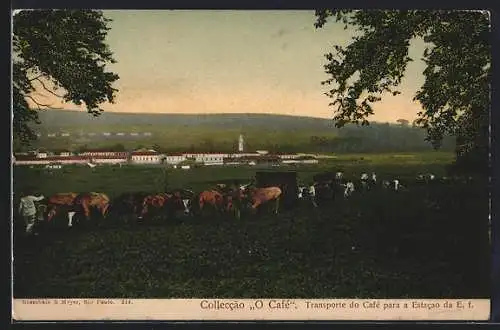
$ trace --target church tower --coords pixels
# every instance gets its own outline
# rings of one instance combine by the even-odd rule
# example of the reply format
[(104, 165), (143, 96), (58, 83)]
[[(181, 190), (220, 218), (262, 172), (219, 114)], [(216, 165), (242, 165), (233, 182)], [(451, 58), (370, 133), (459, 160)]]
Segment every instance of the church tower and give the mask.
[(239, 152), (243, 152), (244, 150), (244, 138), (242, 134), (240, 134), (239, 139), (238, 146), (238, 150)]

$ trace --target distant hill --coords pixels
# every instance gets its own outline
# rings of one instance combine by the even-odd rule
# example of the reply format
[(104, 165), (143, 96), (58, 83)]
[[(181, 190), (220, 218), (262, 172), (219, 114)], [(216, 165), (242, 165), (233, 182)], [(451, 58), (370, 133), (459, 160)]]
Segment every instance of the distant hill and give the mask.
[(42, 124), (39, 128), (46, 129), (62, 129), (70, 127), (78, 127), (85, 129), (93, 130), (98, 127), (109, 127), (116, 126), (121, 127), (134, 126), (155, 126), (170, 127), (197, 126), (221, 128), (233, 128), (256, 127), (275, 129), (330, 129), (335, 126), (332, 120), (318, 118), (281, 115), (263, 114), (209, 114), (203, 115), (181, 114), (126, 113), (108, 112), (103, 112), (99, 117), (94, 117), (83, 111), (59, 110), (52, 109), (39, 112), (39, 116)]
[[(236, 151), (239, 134), (244, 134), (246, 150), (266, 149), (273, 151), (308, 152), (382, 152), (431, 150), (431, 145), (425, 141), (426, 132), (422, 129), (396, 124), (378, 123), (374, 122), (367, 126), (348, 125), (340, 129), (336, 128), (332, 120), (319, 118), (265, 114), (207, 114), (203, 115), (183, 114), (165, 114), (105, 112), (96, 118), (83, 111), (59, 110), (52, 109), (39, 112), (41, 124), (34, 127), (40, 134), (39, 140), (33, 143), (33, 147), (52, 149), (76, 149), (84, 147), (110, 148), (119, 144), (118, 148), (133, 149), (139, 147), (153, 147), (168, 151)], [(453, 150), (454, 140), (448, 137), (444, 144), (444, 150)]]

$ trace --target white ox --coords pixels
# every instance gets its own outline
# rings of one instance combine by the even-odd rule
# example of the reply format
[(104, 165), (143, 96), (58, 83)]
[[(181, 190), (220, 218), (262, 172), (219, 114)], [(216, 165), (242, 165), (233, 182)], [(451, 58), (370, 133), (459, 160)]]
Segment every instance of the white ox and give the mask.
[(338, 181), (342, 181), (343, 179), (344, 173), (339, 171), (340, 172), (336, 172), (335, 176), (335, 180)]
[(362, 173), (361, 176), (361, 182), (362, 188), (366, 190), (368, 187), (368, 181), (369, 177), (367, 173)]
[(298, 197), (299, 199), (303, 199), (305, 197), (304, 194), (305, 189), (307, 189), (307, 187), (303, 186), (298, 186)]
[(427, 182), (436, 180), (435, 179), (435, 175), (431, 173), (427, 173), (425, 174), (421, 174), (417, 175), (417, 181), (423, 182), (423, 181)]
[(355, 189), (354, 183), (351, 180), (344, 185), (344, 197), (346, 198), (350, 196), (351, 196)]
[(395, 179), (391, 181), (385, 180), (382, 181), (382, 187), (386, 189), (392, 188), (393, 189), (396, 191), (400, 190), (401, 187), (402, 189), (402, 185), (401, 185), (399, 180), (397, 179)]

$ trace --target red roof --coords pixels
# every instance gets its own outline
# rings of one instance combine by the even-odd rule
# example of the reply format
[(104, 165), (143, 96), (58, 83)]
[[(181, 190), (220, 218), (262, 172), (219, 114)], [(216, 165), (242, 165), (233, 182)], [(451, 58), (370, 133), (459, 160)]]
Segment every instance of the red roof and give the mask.
[(187, 152), (182, 154), (197, 155), (224, 155), (231, 154), (233, 153), (225, 152), (191, 152)]
[(92, 156), (89, 158), (96, 159), (126, 159), (129, 158), (125, 155), (122, 156), (118, 155), (99, 155), (97, 156)]

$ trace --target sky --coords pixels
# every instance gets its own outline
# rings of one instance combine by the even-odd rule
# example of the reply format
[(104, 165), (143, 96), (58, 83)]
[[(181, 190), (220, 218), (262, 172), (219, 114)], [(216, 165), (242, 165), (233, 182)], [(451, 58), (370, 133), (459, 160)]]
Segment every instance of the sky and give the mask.
[[(105, 10), (104, 15), (113, 20), (106, 40), (118, 63), (109, 65), (109, 69), (121, 76), (114, 86), (119, 90), (115, 103), (101, 106), (106, 111), (121, 112), (177, 113), (266, 113), (329, 118), (333, 118), (333, 108), (327, 106), (331, 100), (324, 94), (329, 86), (322, 86), (320, 82), (328, 78), (323, 67), (326, 62), (324, 54), (333, 50), (333, 45), (347, 45), (353, 36), (354, 30), (344, 30), (343, 25), (331, 21), (321, 29), (314, 29), (314, 11), (299, 11), (285, 10), (267, 11), (143, 10)], [(413, 120), (420, 108), (418, 103), (412, 101), (414, 94), (423, 83), (423, 63), (421, 59), (425, 44), (417, 40), (411, 44), (409, 54), (414, 61), (409, 63), (405, 77), (399, 89), (403, 94), (396, 96), (388, 95), (374, 105), (375, 115), (370, 117), (370, 121), (394, 122), (400, 118)], [(77, 109), (73, 103), (66, 104), (47, 96), (54, 108)]]

